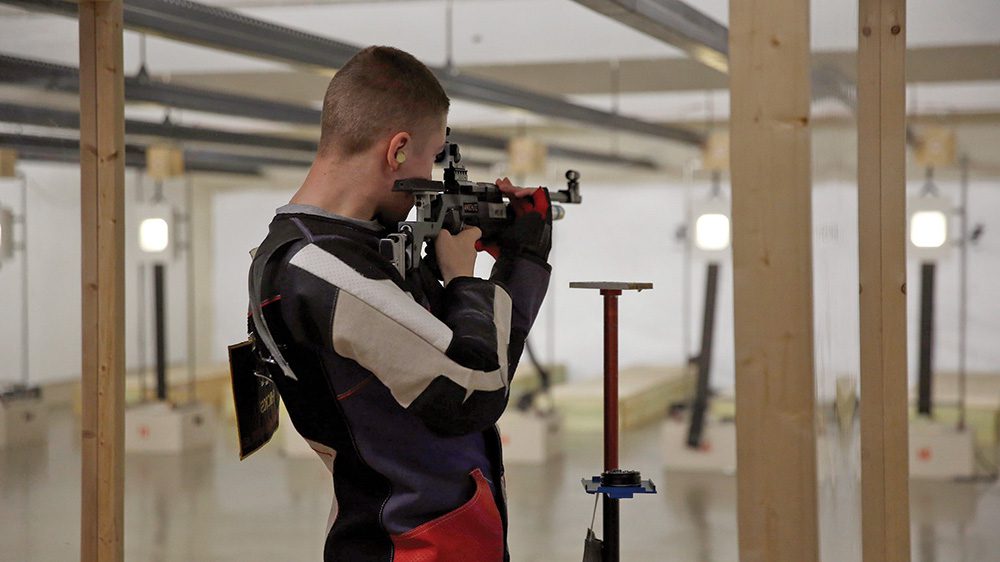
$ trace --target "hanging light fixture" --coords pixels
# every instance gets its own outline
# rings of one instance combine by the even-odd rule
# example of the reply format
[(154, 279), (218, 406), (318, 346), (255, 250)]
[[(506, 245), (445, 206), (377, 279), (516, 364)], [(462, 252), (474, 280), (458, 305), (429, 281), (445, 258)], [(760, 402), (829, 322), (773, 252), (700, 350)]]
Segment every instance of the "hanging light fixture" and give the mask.
[(703, 257), (718, 261), (729, 248), (731, 242), (730, 206), (728, 201), (716, 190), (710, 199), (697, 203), (692, 204), (690, 227), (693, 234), (691, 241), (695, 252)]
[(172, 247), (173, 221), (173, 209), (167, 204), (161, 203), (139, 205), (137, 209), (138, 225), (138, 243), (145, 262), (160, 262), (169, 261)]
[(699, 250), (706, 251), (723, 251), (729, 247), (730, 243), (730, 224), (729, 217), (725, 214), (721, 212), (707, 212), (697, 217), (695, 224), (695, 243)]
[(702, 166), (712, 173), (711, 195), (709, 200), (693, 205), (690, 224), (693, 234), (692, 241), (695, 250), (703, 256), (717, 261), (729, 247), (731, 242), (730, 207), (729, 201), (722, 196), (721, 185), (721, 174), (728, 170), (729, 158), (729, 137), (727, 131), (716, 131), (709, 135), (702, 151)]
[(910, 256), (924, 262), (940, 259), (948, 253), (949, 248), (950, 222), (949, 218), (954, 208), (950, 200), (941, 196), (934, 182), (934, 170), (951, 166), (955, 164), (956, 142), (954, 131), (946, 128), (936, 127), (928, 127), (921, 130), (914, 155), (915, 161), (927, 170), (926, 182), (919, 196), (910, 199), (908, 203), (908, 238), (910, 242)]
[(923, 194), (910, 199), (908, 206), (909, 217), (908, 226), (908, 238), (910, 242), (910, 256), (922, 262), (938, 260), (946, 256), (950, 250), (950, 216), (954, 207), (949, 199), (940, 195), (935, 190), (925, 190)]
[(948, 223), (946, 215), (939, 211), (919, 211), (912, 214), (911, 219), (911, 242), (915, 247), (924, 249), (929, 248), (941, 248), (947, 240)]
[[(175, 219), (174, 209), (159, 194), (154, 198), (152, 203), (142, 204), (137, 207), (138, 241), (143, 261), (155, 263), (163, 263), (172, 259)], [(178, 146), (167, 144), (158, 144), (149, 146), (146, 152), (147, 164), (147, 174), (157, 183), (158, 194), (163, 182), (183, 176), (184, 172), (183, 153)]]

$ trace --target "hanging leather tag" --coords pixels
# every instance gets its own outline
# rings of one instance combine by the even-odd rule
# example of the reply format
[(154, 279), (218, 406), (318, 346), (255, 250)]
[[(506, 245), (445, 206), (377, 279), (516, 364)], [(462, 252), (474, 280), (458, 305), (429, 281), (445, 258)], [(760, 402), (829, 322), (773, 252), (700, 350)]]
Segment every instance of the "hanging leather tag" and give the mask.
[(596, 537), (592, 529), (588, 529), (586, 539), (585, 537), (583, 562), (601, 562), (603, 559), (603, 541)]
[(250, 340), (228, 346), (231, 378), (233, 392), (239, 442), (240, 458), (242, 460), (254, 453), (269, 441), (277, 430), (279, 421), (279, 395), (274, 383), (261, 368), (260, 361)]

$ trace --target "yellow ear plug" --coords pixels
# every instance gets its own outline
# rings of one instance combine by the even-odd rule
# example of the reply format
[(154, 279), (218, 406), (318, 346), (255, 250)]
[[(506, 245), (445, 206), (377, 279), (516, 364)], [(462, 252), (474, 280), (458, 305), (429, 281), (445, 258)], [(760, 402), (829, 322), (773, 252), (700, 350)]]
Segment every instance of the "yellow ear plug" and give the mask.
[(401, 164), (405, 162), (406, 160), (406, 155), (405, 153), (401, 151), (397, 151), (395, 158), (397, 162), (397, 163)]

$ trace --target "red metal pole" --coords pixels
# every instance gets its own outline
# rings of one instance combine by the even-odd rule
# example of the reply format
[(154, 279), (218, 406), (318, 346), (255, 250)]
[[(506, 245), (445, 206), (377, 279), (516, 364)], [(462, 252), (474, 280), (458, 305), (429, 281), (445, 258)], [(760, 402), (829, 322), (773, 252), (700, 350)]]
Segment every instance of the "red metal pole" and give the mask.
[(604, 450), (604, 471), (615, 470), (619, 468), (618, 395), (618, 298), (621, 294), (621, 290), (615, 290), (606, 289), (600, 291), (604, 298)]

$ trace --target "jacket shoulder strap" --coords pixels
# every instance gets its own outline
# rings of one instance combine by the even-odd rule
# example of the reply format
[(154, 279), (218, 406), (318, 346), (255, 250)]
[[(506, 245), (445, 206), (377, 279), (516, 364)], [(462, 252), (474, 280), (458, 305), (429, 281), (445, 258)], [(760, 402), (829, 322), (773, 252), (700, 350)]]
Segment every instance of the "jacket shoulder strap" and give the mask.
[(292, 244), (306, 238), (311, 238), (311, 232), (297, 219), (281, 220), (273, 222), (268, 236), (254, 254), (249, 274), (249, 292), (253, 331), (256, 334), (250, 334), (252, 339), (257, 338), (267, 350), (271, 361), (279, 367), (284, 375), (294, 380), (298, 380), (273, 337), (262, 311), (261, 293), (266, 267), (274, 256)]

